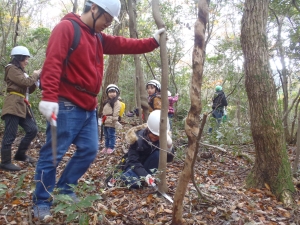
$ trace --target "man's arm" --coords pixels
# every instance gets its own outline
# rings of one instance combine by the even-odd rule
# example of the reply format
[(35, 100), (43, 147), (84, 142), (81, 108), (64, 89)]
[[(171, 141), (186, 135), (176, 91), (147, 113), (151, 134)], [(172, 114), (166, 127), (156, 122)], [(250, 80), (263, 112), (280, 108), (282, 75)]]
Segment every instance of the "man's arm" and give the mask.
[(144, 167), (139, 160), (139, 155), (136, 149), (138, 148), (138, 146), (137, 141), (135, 144), (131, 145), (130, 145), (128, 153), (128, 164), (131, 168), (138, 176), (142, 176), (146, 177), (148, 174)]

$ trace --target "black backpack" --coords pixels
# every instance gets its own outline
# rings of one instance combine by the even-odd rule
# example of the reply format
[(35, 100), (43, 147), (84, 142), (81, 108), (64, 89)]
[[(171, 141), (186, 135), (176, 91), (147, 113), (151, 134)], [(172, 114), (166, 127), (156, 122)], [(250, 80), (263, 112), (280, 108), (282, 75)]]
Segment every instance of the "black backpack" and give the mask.
[[(72, 43), (70, 48), (64, 61), (64, 68), (66, 69), (68, 62), (69, 59), (74, 50), (77, 48), (80, 41), (81, 36), (81, 32), (79, 24), (74, 20), (70, 19), (68, 20), (72, 23), (74, 30), (74, 34)], [(94, 96), (96, 94), (92, 93), (91, 93), (80, 87), (76, 84), (74, 84), (68, 81), (67, 79), (67, 75), (65, 72), (61, 79), (61, 81), (65, 82), (75, 87), (77, 90), (86, 92)], [(103, 43), (103, 35), (102, 37), (101, 33), (97, 33), (97, 35), (101, 43), (102, 45)], [(42, 85), (40, 81), (40, 85), (39, 87), (42, 91)]]

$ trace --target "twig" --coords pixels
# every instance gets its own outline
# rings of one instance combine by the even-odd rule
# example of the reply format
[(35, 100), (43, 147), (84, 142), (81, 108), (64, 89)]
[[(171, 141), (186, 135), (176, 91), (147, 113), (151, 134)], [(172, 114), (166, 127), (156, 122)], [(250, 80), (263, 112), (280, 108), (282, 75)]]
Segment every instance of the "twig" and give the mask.
[(225, 152), (223, 153), (227, 153), (227, 151), (223, 148), (217, 146), (206, 144), (202, 142), (200, 142), (200, 144), (205, 146), (208, 147), (214, 148), (219, 150), (220, 151)]
[[(209, 201), (209, 202), (213, 202), (213, 199), (212, 201), (211, 196), (204, 195), (200, 190), (197, 185), (195, 181), (195, 173), (194, 169), (195, 163), (197, 157), (198, 151), (198, 145), (196, 145), (196, 148), (194, 152), (194, 156), (193, 156), (191, 168), (192, 172), (191, 177), (193, 184), (197, 191), (199, 196), (203, 199)], [(198, 136), (197, 135), (197, 140), (200, 140), (202, 135), (203, 131), (206, 121), (208, 114), (206, 113), (204, 113), (201, 125), (199, 129)]]
[(27, 208), (29, 219), (29, 224), (32, 225), (33, 225), (32, 219), (31, 208), (30, 206), (28, 207)]
[(12, 205), (12, 208), (7, 211), (4, 216), (4, 218), (7, 224), (9, 224), (9, 222), (8, 222), (6, 217), (11, 210), (16, 206)]
[(150, 145), (155, 147), (160, 150), (164, 151), (180, 160), (183, 162), (185, 162), (183, 160), (178, 157), (173, 153), (171, 151), (160, 148), (157, 146), (153, 144), (152, 143), (152, 142), (148, 140), (141, 136), (138, 137), (140, 137), (144, 140)]

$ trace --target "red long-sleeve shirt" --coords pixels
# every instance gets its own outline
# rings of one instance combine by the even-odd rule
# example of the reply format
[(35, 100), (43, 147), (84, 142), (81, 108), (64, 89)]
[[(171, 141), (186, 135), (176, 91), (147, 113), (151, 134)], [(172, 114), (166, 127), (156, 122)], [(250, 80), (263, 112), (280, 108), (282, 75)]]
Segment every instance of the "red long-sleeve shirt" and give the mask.
[[(97, 35), (91, 33), (91, 28), (82, 22), (79, 16), (69, 12), (53, 30), (48, 43), (44, 65), (42, 70), (41, 81), (43, 89), (42, 96), (42, 100), (46, 101), (57, 102), (59, 96), (64, 97), (85, 110), (94, 110), (97, 104), (97, 98), (85, 92), (79, 91), (73, 86), (60, 80), (63, 74), (67, 74), (67, 80), (72, 83), (76, 84), (90, 92), (98, 94), (102, 83), (104, 66), (103, 61), (103, 54), (108, 54), (112, 55), (119, 54), (139, 54), (152, 51), (159, 46), (154, 38), (140, 39), (134, 39), (108, 35), (101, 33), (103, 38), (102, 45)], [(68, 63), (67, 68), (64, 67), (64, 61), (71, 46), (74, 35), (74, 29), (72, 24), (69, 19), (75, 20), (79, 24), (81, 31), (81, 37), (78, 46), (70, 56)]]

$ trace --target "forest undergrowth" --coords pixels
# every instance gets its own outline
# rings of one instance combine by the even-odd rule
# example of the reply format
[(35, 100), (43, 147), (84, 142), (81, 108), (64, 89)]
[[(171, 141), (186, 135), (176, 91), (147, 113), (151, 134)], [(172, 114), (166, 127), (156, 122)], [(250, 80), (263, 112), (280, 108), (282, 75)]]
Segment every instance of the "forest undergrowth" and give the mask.
[[(104, 181), (108, 174), (117, 164), (128, 147), (124, 139), (126, 129), (131, 127), (132, 121), (125, 120), (126, 124), (118, 131), (117, 146), (116, 151), (110, 155), (104, 155), (99, 152), (94, 162), (86, 173), (79, 181), (79, 186), (76, 190), (77, 195), (83, 201), (77, 204), (65, 202), (63, 198), (57, 195), (58, 203), (52, 207), (53, 218), (46, 222), (39, 221), (33, 218), (32, 211), (32, 195), (34, 188), (34, 166), (21, 162), (15, 162), (23, 169), (18, 172), (7, 172), (0, 170), (0, 224), (19, 224), (23, 225), (32, 224), (106, 224), (153, 225), (170, 224), (172, 216), (172, 204), (163, 197), (158, 195), (152, 187), (146, 187), (136, 190), (130, 190), (124, 187), (107, 188)], [(195, 167), (196, 182), (202, 192), (211, 196), (216, 202), (208, 203), (199, 198), (196, 189), (190, 181), (184, 200), (183, 216), (184, 224), (231, 224), (236, 225), (245, 224), (249, 225), (260, 224), (300, 225), (300, 176), (293, 179), (297, 191), (294, 195), (294, 206), (287, 208), (282, 205), (268, 189), (268, 185), (261, 189), (246, 189), (244, 181), (252, 166), (255, 151), (253, 145), (238, 145), (238, 154), (235, 146), (222, 146), (227, 152), (215, 148), (202, 146), (200, 150)], [(184, 146), (187, 145), (184, 131), (179, 131), (174, 141), (177, 156), (173, 162), (168, 164), (167, 175), (168, 193), (173, 199), (179, 176), (184, 164)], [(38, 152), (45, 139), (45, 134), (41, 132), (32, 145), (29, 154), (34, 157), (38, 158)], [(58, 177), (76, 148), (72, 145), (60, 164), (58, 168)], [(295, 146), (289, 146), (288, 151), (291, 162), (295, 156)], [(14, 144), (13, 149), (13, 155), (21, 138), (19, 135)]]

